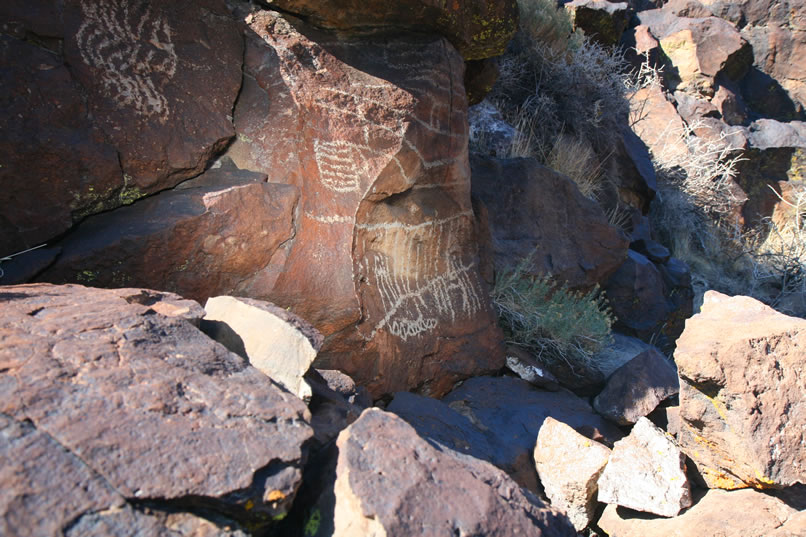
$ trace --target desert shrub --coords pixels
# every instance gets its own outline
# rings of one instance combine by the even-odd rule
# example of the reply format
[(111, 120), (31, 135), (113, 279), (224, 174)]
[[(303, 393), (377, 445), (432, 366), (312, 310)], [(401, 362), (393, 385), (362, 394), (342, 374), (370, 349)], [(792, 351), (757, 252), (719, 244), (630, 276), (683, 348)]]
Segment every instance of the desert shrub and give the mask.
[(691, 269), (698, 301), (706, 289), (714, 289), (727, 294), (752, 296), (786, 313), (803, 316), (806, 311), (806, 186), (796, 185), (788, 199), (781, 201), (789, 208), (774, 218), (767, 218), (754, 228), (746, 229), (737, 220), (737, 215), (744, 201), (733, 180), (736, 175), (736, 165), (743, 157), (729, 142), (729, 134), (716, 137), (696, 137), (694, 130), (702, 127), (693, 123), (680, 132), (666, 133), (664, 147), (652, 157), (658, 173), (658, 193), (650, 214), (653, 230), (675, 256), (687, 262)]
[(545, 165), (567, 175), (576, 182), (583, 194), (593, 199), (617, 199), (616, 178), (607, 177), (605, 164), (614, 150), (612, 133), (626, 124), (629, 112), (625, 83), (628, 77), (627, 65), (620, 50), (607, 48), (572, 30), (570, 14), (552, 0), (520, 0), (520, 29), (505, 55), (499, 61), (500, 77), (489, 98), (517, 133), (506, 157), (533, 157)]
[(555, 0), (517, 0), (520, 14), (520, 30), (524, 36), (533, 43), (541, 43), (559, 52), (566, 51), (573, 31), (573, 25), (570, 17), (566, 10), (558, 8)]
[(529, 350), (547, 367), (561, 360), (580, 375), (585, 370), (598, 369), (595, 359), (596, 353), (611, 341), (612, 315), (604, 297), (598, 288), (586, 293), (575, 292), (553, 281), (549, 276), (535, 277), (527, 274), (531, 261), (527, 259), (516, 267), (498, 271), (492, 293), (492, 300), (497, 310), (500, 323), (509, 342)]

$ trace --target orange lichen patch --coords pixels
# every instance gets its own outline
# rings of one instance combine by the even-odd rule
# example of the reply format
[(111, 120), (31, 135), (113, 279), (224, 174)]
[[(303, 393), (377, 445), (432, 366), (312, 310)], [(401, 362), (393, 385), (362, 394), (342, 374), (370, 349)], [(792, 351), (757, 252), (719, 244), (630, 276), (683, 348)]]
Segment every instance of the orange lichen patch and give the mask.
[(284, 500), (287, 496), (282, 492), (278, 490), (274, 490), (268, 493), (267, 500), (269, 502), (275, 502)]
[(726, 474), (709, 469), (702, 469), (701, 472), (706, 481), (709, 485), (709, 488), (717, 488), (727, 490), (734, 490), (746, 488), (750, 488), (748, 484), (741, 481), (737, 481), (727, 476)]

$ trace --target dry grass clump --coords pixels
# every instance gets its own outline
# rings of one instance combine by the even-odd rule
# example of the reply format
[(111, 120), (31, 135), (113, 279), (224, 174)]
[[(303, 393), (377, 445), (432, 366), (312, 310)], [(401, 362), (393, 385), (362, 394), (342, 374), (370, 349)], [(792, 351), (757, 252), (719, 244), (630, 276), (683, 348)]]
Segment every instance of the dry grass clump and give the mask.
[[(700, 125), (692, 124), (680, 132), (668, 133), (666, 146), (654, 158), (659, 181), (659, 190), (651, 212), (653, 229), (675, 256), (687, 262), (691, 268), (698, 297), (708, 289), (715, 289), (728, 294), (752, 296), (786, 313), (803, 316), (806, 311), (806, 185), (795, 185), (783, 203), (789, 210), (782, 211), (751, 229), (744, 229), (738, 217), (745, 199), (735, 183), (736, 165), (742, 158), (740, 152), (728, 142), (730, 134), (709, 138), (697, 137), (693, 133)], [(680, 152), (680, 142), (686, 150)]]
[(604, 175), (605, 163), (613, 152), (613, 134), (626, 124), (629, 112), (625, 84), (628, 78), (628, 67), (620, 51), (607, 48), (572, 30), (571, 18), (565, 8), (558, 8), (554, 0), (520, 0), (520, 30), (507, 53), (499, 62), (500, 74), (499, 80), (489, 98), (510, 125), (518, 130), (507, 157), (532, 157), (573, 179), (587, 197), (595, 199), (609, 189), (615, 193), (615, 181)]
[(551, 280), (549, 276), (537, 278), (527, 275), (527, 269), (531, 261), (527, 259), (518, 266), (498, 272), (491, 296), (509, 343), (520, 346), (532, 352), (540, 362), (550, 368), (561, 361), (581, 376), (585, 371), (600, 370), (594, 358), (600, 350), (612, 341), (611, 329), (613, 321), (611, 312), (602, 293), (597, 288), (588, 293), (573, 292)]

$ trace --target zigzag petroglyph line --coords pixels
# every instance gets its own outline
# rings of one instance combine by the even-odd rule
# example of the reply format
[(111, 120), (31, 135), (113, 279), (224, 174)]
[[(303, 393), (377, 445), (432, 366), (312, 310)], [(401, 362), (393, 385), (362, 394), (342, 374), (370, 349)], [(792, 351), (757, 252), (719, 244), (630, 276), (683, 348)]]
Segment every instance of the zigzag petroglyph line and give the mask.
[(131, 8), (126, 0), (85, 1), (80, 4), (85, 19), (76, 34), (77, 44), (83, 61), (101, 71), (101, 80), (105, 90), (120, 106), (132, 108), (139, 116), (150, 117), (155, 116), (164, 121), (168, 119), (170, 113), (167, 100), (161, 90), (175, 74), (178, 62), (172, 38), (172, 30), (165, 19), (152, 15), (149, 5)]

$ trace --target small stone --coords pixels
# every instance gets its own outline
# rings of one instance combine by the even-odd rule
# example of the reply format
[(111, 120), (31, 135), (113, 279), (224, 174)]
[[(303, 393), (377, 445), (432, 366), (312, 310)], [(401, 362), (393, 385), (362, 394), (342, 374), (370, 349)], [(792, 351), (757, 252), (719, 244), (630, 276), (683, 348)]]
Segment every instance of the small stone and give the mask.
[(676, 369), (661, 353), (652, 348), (640, 354), (621, 367), (609, 378), (604, 390), (593, 400), (593, 407), (604, 417), (621, 425), (632, 425), (640, 418), (648, 415), (664, 400), (678, 393), (679, 385)]
[(221, 296), (210, 298), (205, 304), (205, 324), (214, 337), (234, 352), (239, 352), (256, 368), (302, 399), (309, 400), (312, 394), (311, 388), (303, 379), (321, 347), (323, 338), (316, 329), (299, 317), (270, 303), (251, 299)]
[(645, 418), (640, 418), (629, 436), (615, 443), (610, 459), (598, 482), (599, 488), (599, 501), (672, 518), (692, 504), (690, 488), (686, 474), (685, 456), (677, 447), (671, 438)]
[(537, 471), (546, 494), (554, 507), (564, 511), (578, 531), (582, 531), (592, 520), (597, 503), (598, 480), (607, 463), (611, 450), (602, 444), (584, 437), (569, 426), (548, 416), (539, 432), (534, 454)]

